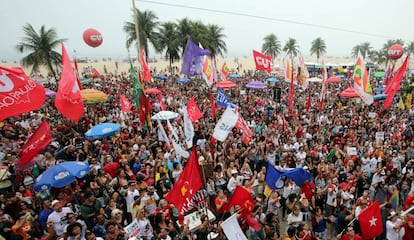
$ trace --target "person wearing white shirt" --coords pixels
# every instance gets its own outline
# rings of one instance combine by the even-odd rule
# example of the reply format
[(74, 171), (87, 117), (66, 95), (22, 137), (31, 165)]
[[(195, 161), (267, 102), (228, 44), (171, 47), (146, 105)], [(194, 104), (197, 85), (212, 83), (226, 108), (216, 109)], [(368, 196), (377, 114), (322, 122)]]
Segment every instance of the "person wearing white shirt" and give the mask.
[(138, 189), (137, 191), (135, 182), (129, 182), (129, 186), (125, 197), (127, 209), (127, 218), (128, 222), (131, 222), (132, 218), (131, 212), (132, 210), (131, 206), (134, 201), (134, 197), (140, 195)]
[(400, 240), (404, 233), (404, 229), (403, 227), (405, 222), (403, 220), (399, 219), (396, 212), (395, 211), (391, 211), (393, 212), (390, 212), (388, 219), (386, 222), (386, 239), (389, 240)]
[(232, 177), (229, 180), (227, 184), (227, 190), (231, 193), (233, 193), (237, 186), (241, 186), (242, 185), (243, 177), (238, 175), (238, 171), (235, 169), (234, 168), (231, 172)]
[(48, 225), (52, 223), (57, 236), (62, 237), (63, 237), (64, 233), (64, 229), (68, 222), (67, 214), (70, 213), (74, 214), (73, 213), (72, 209), (68, 207), (63, 207), (63, 203), (61, 201), (57, 200), (53, 200), (52, 203), (52, 207), (54, 208), (54, 212), (51, 213), (48, 217), (47, 221)]

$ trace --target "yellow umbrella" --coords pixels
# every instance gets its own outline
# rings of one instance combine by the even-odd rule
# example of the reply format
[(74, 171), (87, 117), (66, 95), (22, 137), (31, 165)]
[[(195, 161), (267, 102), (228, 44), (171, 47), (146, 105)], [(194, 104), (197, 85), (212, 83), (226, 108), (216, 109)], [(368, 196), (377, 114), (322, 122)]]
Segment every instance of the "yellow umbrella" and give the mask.
[(107, 101), (108, 99), (108, 95), (98, 90), (94, 89), (84, 89), (80, 91), (82, 100), (87, 103), (102, 103)]

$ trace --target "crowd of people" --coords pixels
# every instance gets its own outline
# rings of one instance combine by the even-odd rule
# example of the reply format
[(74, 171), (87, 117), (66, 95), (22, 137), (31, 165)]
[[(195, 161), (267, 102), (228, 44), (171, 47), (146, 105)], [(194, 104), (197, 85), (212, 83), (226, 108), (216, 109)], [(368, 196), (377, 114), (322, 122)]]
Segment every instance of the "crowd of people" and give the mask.
[[(48, 98), (40, 110), (7, 119), (0, 124), (0, 239), (33, 239), (120, 240), (129, 238), (128, 226), (135, 221), (138, 225), (139, 233), (136, 239), (218, 239), (227, 239), (220, 224), (233, 213), (239, 213), (237, 205), (229, 213), (225, 207), (237, 186), (247, 188), (256, 201), (251, 214), (261, 226), (260, 231), (251, 228), (242, 215), (238, 215), (239, 226), (249, 239), (360, 239), (361, 230), (356, 217), (375, 201), (380, 202), (384, 233), (375, 239), (414, 239), (414, 212), (401, 216), (400, 212), (414, 206), (414, 108), (409, 105), (403, 110), (394, 106), (378, 115), (381, 102), (367, 106), (358, 100), (339, 97), (339, 93), (347, 87), (347, 81), (328, 85), (328, 92), (322, 109), (317, 109), (320, 83), (312, 83), (306, 91), (296, 85), (293, 109), (288, 109), (289, 83), (281, 81), (275, 85), (283, 90), (280, 99), (275, 98), (272, 87), (263, 90), (245, 89), (247, 79), (257, 78), (247, 71), (235, 80), (237, 87), (226, 91), (229, 100), (237, 106), (255, 136), (248, 145), (243, 142), (241, 133), (235, 127), (224, 142), (212, 141), (213, 130), (224, 109), (217, 107), (217, 117), (213, 116), (207, 88), (201, 78), (193, 78), (191, 83), (181, 84), (171, 75), (167, 81), (159, 80), (145, 84), (146, 88), (154, 87), (161, 89), (167, 110), (177, 112), (193, 95), (204, 116), (194, 123), (195, 135), (194, 140), (204, 184), (193, 198), (193, 207), (186, 214), (197, 213), (201, 223), (195, 226), (181, 220), (175, 207), (165, 199), (166, 194), (171, 190), (185, 167), (187, 160), (175, 153), (174, 149), (159, 139), (157, 125), (142, 127), (136, 108), (130, 113), (121, 112), (119, 94), (125, 94), (132, 103), (132, 82), (129, 72), (105, 74), (99, 84), (102, 91), (108, 94), (108, 102), (87, 105), (84, 116), (77, 124), (61, 116), (54, 106), (53, 98)], [(47, 169), (64, 161), (80, 161), (89, 163), (90, 172), (84, 177), (63, 188), (54, 188), (35, 191), (33, 187), (37, 177)], [(34, 159), (34, 166), (18, 172), (13, 164), (19, 157), (20, 149), (37, 128), (43, 119), (51, 125), (53, 142)], [(280, 190), (269, 190), (266, 186), (266, 174), (268, 163), (277, 168), (304, 168), (312, 174), (312, 180), (299, 187), (288, 177)], [(83, 134), (94, 125), (105, 122), (119, 123), (123, 128), (117, 135), (97, 140), (87, 140)], [(184, 137), (181, 117), (170, 122), (180, 137)], [(161, 108), (160, 98), (148, 94), (156, 114)], [(391, 197), (398, 192), (397, 204), (392, 204)], [(373, 79), (372, 85), (380, 86), (381, 80)], [(313, 102), (307, 111), (308, 94)], [(214, 218), (208, 217), (208, 211), (214, 214)]]

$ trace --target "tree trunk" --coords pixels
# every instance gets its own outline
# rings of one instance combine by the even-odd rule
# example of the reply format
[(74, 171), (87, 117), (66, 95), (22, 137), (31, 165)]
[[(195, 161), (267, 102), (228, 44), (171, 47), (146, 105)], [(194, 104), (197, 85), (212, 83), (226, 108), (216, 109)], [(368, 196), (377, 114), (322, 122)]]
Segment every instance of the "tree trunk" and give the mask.
[(51, 62), (50, 59), (48, 59), (47, 64), (49, 69), (52, 73), (53, 77), (57, 80), (55, 81), (58, 81), (58, 79), (55, 71), (54, 70)]

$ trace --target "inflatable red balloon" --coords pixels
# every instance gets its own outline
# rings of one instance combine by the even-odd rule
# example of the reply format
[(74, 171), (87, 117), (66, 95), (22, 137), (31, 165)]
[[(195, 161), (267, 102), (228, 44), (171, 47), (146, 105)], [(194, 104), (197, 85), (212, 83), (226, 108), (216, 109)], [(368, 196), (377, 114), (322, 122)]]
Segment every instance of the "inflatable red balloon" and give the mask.
[(388, 57), (393, 60), (397, 60), (398, 59), (403, 55), (404, 51), (403, 47), (399, 44), (393, 44), (388, 50)]
[(88, 29), (83, 32), (83, 39), (86, 44), (90, 46), (95, 48), (101, 45), (103, 41), (103, 39), (101, 33), (95, 29), (91, 28)]

